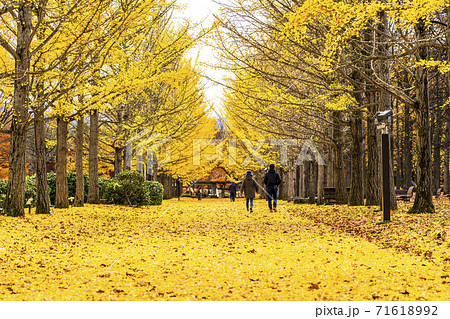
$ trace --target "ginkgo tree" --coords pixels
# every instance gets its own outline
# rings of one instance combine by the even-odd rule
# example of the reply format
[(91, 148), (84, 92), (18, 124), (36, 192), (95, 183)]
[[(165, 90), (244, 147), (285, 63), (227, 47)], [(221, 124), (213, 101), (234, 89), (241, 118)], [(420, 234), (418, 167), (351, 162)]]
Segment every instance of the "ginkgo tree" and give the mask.
[[(417, 186), (416, 199), (410, 213), (435, 212), (432, 200), (430, 126), (428, 92), (428, 73), (424, 65), (428, 64), (430, 48), (440, 44), (433, 42), (433, 36), (428, 30), (430, 26), (435, 20), (436, 14), (442, 12), (447, 4), (447, 1), (430, 1), (412, 0), (407, 2), (387, 1), (367, 1), (363, 3), (357, 1), (345, 3), (337, 1), (306, 1), (293, 13), (289, 15), (287, 24), (288, 34), (292, 35), (297, 41), (310, 41), (311, 37), (308, 31), (310, 25), (317, 25), (318, 20), (325, 28), (321, 34), (326, 49), (322, 57), (324, 65), (329, 66), (334, 65), (335, 69), (349, 66), (352, 71), (356, 72), (367, 82), (396, 99), (412, 107), (416, 112), (417, 134)], [(397, 68), (404, 69), (414, 75), (414, 97), (389, 83), (389, 69), (386, 65), (386, 61), (390, 61)], [(363, 48), (358, 56), (352, 59), (347, 55), (338, 54), (350, 46), (358, 46)], [(356, 64), (356, 60), (370, 61), (369, 66)], [(373, 34), (368, 42), (364, 37), (364, 33)], [(389, 22), (393, 24), (392, 28), (387, 27)], [(408, 61), (402, 57), (409, 57)], [(342, 58), (336, 61), (336, 57)]]
[[(221, 28), (215, 35), (225, 61), (223, 67), (233, 72), (234, 76), (228, 86), (240, 104), (230, 112), (232, 116), (248, 108), (247, 116), (266, 117), (275, 123), (277, 119), (282, 119), (281, 123), (293, 122), (292, 129), (305, 127), (293, 123), (300, 115), (309, 123), (315, 123), (327, 137), (321, 141), (331, 140), (335, 154), (335, 171), (343, 164), (339, 163), (345, 144), (345, 136), (351, 137), (352, 179), (350, 202), (363, 203), (363, 182), (361, 173), (363, 165), (362, 147), (363, 133), (362, 118), (367, 122), (367, 205), (380, 203), (379, 149), (380, 145), (373, 119), (375, 113), (392, 107), (392, 99), (416, 110), (415, 118), (418, 124), (417, 179), (418, 184), (417, 199), (411, 212), (429, 212), (434, 210), (431, 198), (431, 159), (429, 139), (430, 125), (427, 102), (427, 67), (439, 65), (442, 72), (446, 72), (444, 62), (430, 63), (427, 52), (431, 49), (445, 49), (442, 39), (448, 27), (437, 18), (444, 14), (445, 1), (408, 1), (399, 3), (395, 1), (305, 1), (300, 3), (281, 0), (275, 1), (255, 1), (225, 3), (224, 15), (217, 17)], [(404, 72), (414, 77), (413, 88), (399, 88), (391, 78), (393, 71)], [(264, 120), (244, 122), (258, 130), (264, 129)], [(395, 208), (393, 173), (391, 168), (391, 205)], [(437, 25), (435, 33), (429, 32), (431, 25)], [(350, 128), (349, 133), (339, 132), (346, 126)], [(335, 172), (335, 182), (343, 177)], [(282, 109), (291, 110), (290, 115), (284, 114)], [(282, 125), (272, 125), (274, 132)], [(273, 104), (268, 111), (264, 104)], [(254, 84), (245, 86), (246, 82)]]
[[(135, 158), (137, 149), (131, 149), (126, 152), (127, 142), (132, 140), (135, 145), (141, 143), (149, 148), (153, 147), (156, 158), (146, 160), (147, 154), (139, 161), (158, 163), (166, 157), (165, 151), (168, 146), (171, 151), (170, 158), (166, 159), (160, 173), (175, 176), (179, 175), (187, 180), (203, 174), (208, 170), (209, 166), (193, 167), (193, 144), (196, 139), (213, 139), (217, 128), (216, 120), (211, 117), (208, 110), (209, 106), (205, 100), (199, 72), (193, 68), (190, 61), (182, 60), (170, 69), (148, 80), (142, 91), (132, 90), (126, 100), (119, 100), (118, 105), (105, 112), (102, 118), (104, 125), (102, 132), (105, 136), (101, 143), (110, 149), (109, 158), (114, 158), (115, 174), (119, 174), (123, 167), (131, 169), (130, 163), (124, 163), (124, 157)], [(158, 172), (156, 168), (152, 174), (154, 179)], [(161, 148), (154, 146), (161, 144)]]
[[(352, 113), (348, 110), (361, 108), (352, 94), (355, 90), (351, 84), (341, 81), (341, 76), (322, 70), (320, 59), (313, 55), (320, 53), (320, 42), (302, 46), (293, 39), (287, 39), (284, 30), (285, 14), (294, 11), (296, 5), (288, 1), (249, 1), (244, 3), (238, 2), (225, 5), (224, 14), (217, 19), (220, 27), (214, 36), (224, 62), (222, 66), (234, 74), (227, 84), (227, 88), (233, 93), (226, 98), (227, 116), (234, 117), (244, 124), (273, 138), (282, 138), (303, 140), (308, 139), (313, 135), (324, 147), (334, 150), (335, 158), (334, 162), (335, 184), (338, 191), (338, 202), (345, 203), (347, 195), (345, 189), (343, 163), (345, 141), (330, 133), (344, 130)], [(362, 199), (362, 186), (354, 187)], [(362, 185), (362, 173), (357, 177)], [(362, 159), (362, 151), (358, 154)]]
[[(124, 159), (136, 156), (135, 149), (125, 153), (128, 140), (138, 144), (155, 133), (170, 139), (172, 146), (172, 158), (161, 173), (186, 177), (184, 172), (205, 171), (192, 168), (192, 143), (195, 138), (211, 139), (215, 135), (216, 125), (215, 120), (209, 117), (199, 70), (195, 67), (196, 61), (185, 59), (185, 53), (207, 33), (207, 29), (200, 29), (196, 34), (192, 33), (192, 24), (188, 21), (176, 27), (170, 20), (172, 11), (168, 10), (159, 15), (160, 19), (153, 26), (149, 23), (136, 24), (132, 29), (127, 31), (128, 36), (117, 39), (115, 50), (111, 52), (102, 69), (101, 89), (112, 93), (96, 102), (93, 98), (94, 103), (101, 103), (108, 106), (101, 115), (101, 133), (103, 137), (100, 142), (102, 149), (109, 149), (108, 161), (114, 165), (114, 175), (119, 174), (124, 168), (131, 169), (130, 163), (125, 164)], [(134, 138), (143, 134), (139, 139)]]
[[(132, 21), (140, 20), (142, 15), (150, 15), (149, 9), (166, 4), (162, 1), (120, 0), (111, 2), (97, 1), (77, 1), (73, 2), (53, 1), (6, 1), (1, 3), (0, 14), (2, 18), (0, 39), (2, 64), (2, 80), (10, 89), (3, 91), (13, 98), (10, 108), (12, 109), (10, 166), (7, 192), (4, 211), (9, 215), (18, 216), (23, 215), (25, 179), (25, 161), (26, 131), (30, 123), (42, 116), (52, 105), (59, 104), (70, 107), (70, 103), (61, 102), (69, 100), (67, 95), (79, 84), (91, 78), (90, 72), (96, 73), (95, 64), (101, 62), (114, 41), (113, 39), (126, 29)], [(40, 142), (35, 144), (40, 147), (45, 144)], [(38, 94), (31, 94), (35, 88)]]

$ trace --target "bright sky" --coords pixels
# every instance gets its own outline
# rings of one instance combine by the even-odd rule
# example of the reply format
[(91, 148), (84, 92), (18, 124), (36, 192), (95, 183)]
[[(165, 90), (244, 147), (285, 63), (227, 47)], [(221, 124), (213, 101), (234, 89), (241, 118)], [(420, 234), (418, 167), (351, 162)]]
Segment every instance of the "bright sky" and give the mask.
[[(187, 4), (187, 8), (184, 12), (183, 17), (191, 19), (195, 22), (203, 22), (204, 27), (210, 26), (213, 22), (214, 19), (213, 14), (218, 13), (219, 5), (210, 0), (178, 0), (178, 4)], [(221, 102), (223, 87), (205, 79), (205, 84), (207, 88), (206, 93), (206, 98), (215, 105), (215, 109), (219, 112), (221, 111)], [(199, 55), (199, 63), (215, 64), (217, 63), (217, 59), (212, 48), (202, 46), (201, 42), (199, 46), (190, 51), (189, 55), (194, 59)], [(205, 66), (201, 66), (204, 71), (205, 75), (217, 81), (221, 81), (224, 75), (224, 73), (220, 71), (214, 70)], [(211, 114), (216, 117), (216, 114)]]

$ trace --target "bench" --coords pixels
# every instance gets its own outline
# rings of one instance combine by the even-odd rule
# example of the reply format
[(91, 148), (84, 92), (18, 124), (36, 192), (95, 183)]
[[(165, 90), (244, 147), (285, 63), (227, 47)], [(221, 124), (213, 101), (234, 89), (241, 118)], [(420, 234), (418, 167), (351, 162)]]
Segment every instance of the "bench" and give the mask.
[(327, 204), (335, 203), (336, 201), (336, 191), (335, 187), (324, 187), (323, 192), (323, 193), (324, 202)]
[(407, 189), (409, 190), (401, 189), (395, 190), (396, 199), (408, 202), (410, 202), (411, 199), (413, 195), (414, 186), (412, 186)]
[(33, 200), (33, 198), (29, 198), (26, 203), (25, 206), (26, 207), (28, 207), (28, 213), (31, 214), (31, 208)]
[(443, 190), (442, 188), (438, 188), (435, 195), (434, 194), (435, 199), (442, 199), (443, 194)]
[[(324, 187), (323, 190), (323, 196), (325, 204), (331, 204), (336, 202), (336, 188), (334, 187)], [(347, 192), (347, 196), (350, 192), (350, 187), (348, 187), (346, 188)]]
[(293, 204), (307, 204), (309, 200), (309, 198), (295, 197), (293, 199)]
[[(29, 198), (25, 204), (24, 206), (26, 207), (24, 208), (28, 207), (29, 211), (30, 214), (31, 212), (31, 208), (33, 200), (33, 198)], [(4, 201), (0, 202), (0, 211), (2, 211), (3, 207), (3, 202)]]

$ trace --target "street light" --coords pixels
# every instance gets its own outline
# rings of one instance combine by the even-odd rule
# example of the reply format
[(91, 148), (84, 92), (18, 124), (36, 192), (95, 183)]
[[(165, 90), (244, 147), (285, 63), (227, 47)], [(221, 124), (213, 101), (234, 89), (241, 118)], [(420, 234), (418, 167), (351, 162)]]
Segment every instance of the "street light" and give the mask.
[(393, 110), (385, 110), (387, 111), (377, 112), (374, 117), (377, 129), (381, 130), (382, 136), (382, 186), (383, 184), (382, 203), (383, 217), (384, 221), (390, 221), (390, 191), (389, 178), (390, 174), (389, 167), (390, 162), (389, 139), (389, 126), (392, 122)]

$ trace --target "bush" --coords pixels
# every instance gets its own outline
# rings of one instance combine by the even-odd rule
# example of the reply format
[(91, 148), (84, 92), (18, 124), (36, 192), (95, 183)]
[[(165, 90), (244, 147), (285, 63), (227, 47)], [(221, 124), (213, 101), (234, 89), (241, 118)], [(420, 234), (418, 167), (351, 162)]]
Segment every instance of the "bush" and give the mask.
[[(136, 172), (126, 171), (118, 175), (117, 178), (111, 178), (99, 177), (99, 191), (101, 199), (105, 199), (107, 203), (125, 205), (133, 205), (137, 206), (150, 205), (162, 205), (164, 190), (161, 183), (152, 181), (146, 181), (143, 176)], [(26, 177), (26, 185), (25, 202), (32, 197), (34, 206), (36, 199), (36, 177), (34, 175)], [(48, 183), (48, 187), (50, 202), (54, 205), (56, 196), (56, 174), (52, 172), (47, 174)], [(68, 172), (68, 179), (69, 197), (75, 197), (76, 193), (76, 174), (73, 172)], [(84, 180), (85, 200), (87, 200), (89, 182), (88, 175), (84, 173)], [(7, 188), (7, 180), (0, 180), (0, 194), (6, 194)], [(0, 202), (4, 200), (4, 197), (0, 196)]]
[(164, 193), (164, 189), (162, 184), (158, 182), (154, 181), (146, 181), (145, 183), (145, 187), (146, 187), (149, 193), (148, 195), (149, 199), (149, 204), (147, 205), (161, 205), (163, 200)]
[(99, 176), (99, 195), (101, 199), (107, 199), (108, 190), (108, 186), (112, 179), (110, 178)]
[(2, 180), (0, 180), (0, 194), (6, 194), (7, 190), (7, 186), (8, 180), (6, 179)]
[(48, 189), (50, 202), (53, 206), (55, 204), (56, 194), (56, 174), (53, 172), (51, 172), (47, 174), (47, 179)]
[(132, 205), (136, 206), (151, 205), (161, 205), (163, 197), (163, 185), (157, 182), (146, 181), (142, 175), (137, 172), (129, 171), (124, 171), (115, 178), (107, 180), (106, 179), (102, 181), (101, 194), (101, 198), (106, 200), (107, 202), (122, 205)]
[(34, 175), (32, 176), (27, 176), (26, 179), (25, 199), (25, 203), (27, 202), (29, 198), (33, 198), (32, 205), (34, 206), (36, 202), (36, 196), (37, 198), (36, 191), (36, 179)]
[[(69, 197), (74, 197), (75, 199), (76, 193), (76, 173), (74, 172), (68, 172), (67, 175), (68, 181), (68, 185)], [(89, 185), (89, 178), (88, 174), (84, 173), (83, 172), (84, 178), (84, 198), (86, 203), (87, 201)]]
[(6, 195), (7, 189), (7, 180), (0, 180), (0, 203), (3, 203), (4, 200)]
[[(33, 200), (32, 204), (34, 205), (36, 200), (36, 188), (35, 177), (33, 176), (27, 176), (26, 179), (25, 200), (24, 205), (28, 200), (29, 198), (33, 198)], [(8, 180), (4, 179), (6, 180), (0, 180), (0, 202), (3, 202), (7, 192), (7, 188)]]
[[(56, 173), (52, 172), (51, 172), (47, 174), (47, 179), (50, 202), (53, 204), (55, 203), (56, 195)], [(74, 172), (68, 172), (67, 174), (68, 186), (68, 191), (69, 197), (75, 197), (76, 193), (76, 173)], [(84, 172), (84, 198), (86, 203), (87, 201), (88, 192), (89, 184), (89, 179), (88, 175)]]
[(111, 178), (109, 179), (105, 179), (102, 184), (102, 187), (100, 187), (100, 198), (110, 204), (118, 204), (122, 203), (123, 198), (121, 198), (121, 191), (119, 191), (120, 185), (116, 178)]

